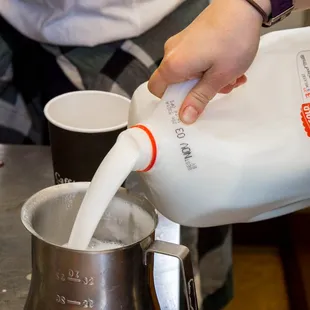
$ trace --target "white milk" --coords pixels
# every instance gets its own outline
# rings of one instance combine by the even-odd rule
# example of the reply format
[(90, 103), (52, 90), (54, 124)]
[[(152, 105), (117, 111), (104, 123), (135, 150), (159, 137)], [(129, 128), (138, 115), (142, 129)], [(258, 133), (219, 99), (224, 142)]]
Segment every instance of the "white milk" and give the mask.
[(108, 237), (109, 240), (116, 240), (127, 245), (140, 241), (149, 235), (155, 229), (155, 221), (151, 215), (141, 207), (134, 203), (127, 201), (120, 197), (114, 197), (112, 201), (109, 203), (108, 210), (105, 211), (104, 216), (101, 220), (97, 230), (94, 236), (99, 239)]
[(75, 221), (68, 243), (68, 247), (82, 250), (87, 248), (99, 222), (107, 207), (117, 191), (131, 171), (133, 170), (139, 154), (138, 150), (132, 140), (128, 139), (119, 139), (115, 145), (107, 155), (102, 163), (99, 167), (83, 200)]
[(70, 238), (69, 246), (86, 248), (100, 219), (113, 196), (131, 170), (142, 170), (141, 175), (149, 188), (149, 198), (163, 215), (174, 221), (186, 226), (206, 227), (231, 223), (253, 221), (274, 217), (298, 210), (309, 205), (310, 199), (310, 27), (270, 33), (262, 38), (257, 57), (247, 73), (248, 82), (228, 95), (217, 96), (208, 105), (205, 111), (194, 125), (187, 126), (181, 123), (178, 117), (178, 111), (185, 97), (197, 81), (191, 81), (170, 86), (159, 103), (154, 104), (154, 97), (148, 93), (146, 85), (142, 85), (136, 92), (132, 100), (129, 124), (141, 123), (139, 128), (130, 128), (121, 134), (116, 144), (98, 169), (81, 207)]
[[(124, 246), (124, 244), (113, 242), (101, 241), (95, 238), (92, 238), (88, 247), (87, 246), (87, 250), (92, 251), (102, 251), (115, 249), (120, 248)], [(67, 243), (62, 246), (67, 248), (69, 247)]]

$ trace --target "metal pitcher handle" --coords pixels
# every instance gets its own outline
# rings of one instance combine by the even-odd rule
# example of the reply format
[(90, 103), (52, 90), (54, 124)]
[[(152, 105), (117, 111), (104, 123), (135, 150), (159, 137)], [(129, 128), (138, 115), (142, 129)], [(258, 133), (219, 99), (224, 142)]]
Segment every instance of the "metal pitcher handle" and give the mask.
[(149, 248), (145, 250), (145, 264), (147, 264), (148, 254), (151, 253), (156, 253), (170, 256), (178, 258), (180, 261), (181, 269), (183, 277), (184, 285), (184, 292), (188, 310), (198, 310), (198, 304), (197, 300), (195, 284), (192, 263), (189, 249), (185, 246), (167, 242), (161, 241), (154, 241), (149, 247)]

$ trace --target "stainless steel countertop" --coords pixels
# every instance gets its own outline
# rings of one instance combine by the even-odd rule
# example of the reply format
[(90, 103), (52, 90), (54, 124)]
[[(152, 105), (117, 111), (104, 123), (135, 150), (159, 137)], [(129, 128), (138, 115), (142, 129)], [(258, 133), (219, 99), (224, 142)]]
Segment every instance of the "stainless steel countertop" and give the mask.
[[(53, 185), (53, 178), (50, 151), (48, 147), (34, 146), (13, 146), (0, 144), (0, 161), (4, 161), (4, 166), (0, 168), (0, 310), (22, 310), (27, 296), (30, 282), (26, 277), (31, 273), (30, 236), (23, 226), (20, 220), (20, 208), (24, 201), (37, 191), (46, 187)], [(162, 310), (175, 310), (179, 309), (179, 267), (177, 259), (160, 255), (156, 255), (155, 260), (155, 283), (160, 304)], [(178, 243), (180, 242), (180, 227), (161, 216), (156, 234), (157, 239)]]

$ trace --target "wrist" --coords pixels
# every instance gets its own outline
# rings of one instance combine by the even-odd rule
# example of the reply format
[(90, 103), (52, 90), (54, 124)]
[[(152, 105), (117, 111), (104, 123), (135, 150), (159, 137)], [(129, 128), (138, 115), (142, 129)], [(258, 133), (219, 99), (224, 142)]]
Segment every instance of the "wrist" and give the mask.
[[(216, 16), (217, 12), (221, 12), (217, 15), (225, 15), (227, 17), (222, 19), (225, 21), (228, 19), (237, 20), (241, 22), (234, 25), (238, 28), (240, 26), (242, 31), (245, 30), (243, 25), (247, 25), (247, 29), (251, 29), (255, 28), (259, 32), (264, 21), (262, 14), (261, 14), (250, 4), (248, 0), (211, 0), (210, 5), (204, 12), (207, 14), (207, 20), (210, 21), (209, 11), (213, 9), (213, 7), (216, 13), (212, 15)], [(256, 2), (258, 6), (262, 6), (264, 8), (266, 16), (269, 16), (271, 9), (271, 4), (270, 0), (251, 0)]]
[[(257, 25), (260, 29), (264, 20), (263, 15), (269, 16), (269, 15), (271, 11), (271, 4), (270, 0), (250, 0), (252, 1), (244, 0), (238, 0), (240, 8), (243, 12), (243, 15), (245, 19), (249, 21), (252, 25)], [(261, 14), (259, 11), (254, 5), (253, 7), (253, 3), (254, 1), (257, 6), (261, 7)]]
[(256, 15), (260, 16), (263, 25), (269, 21), (271, 13), (272, 13), (272, 6), (271, 1), (273, 0), (246, 0), (245, 1), (252, 9), (252, 10), (256, 12)]
[[(249, 23), (250, 27), (255, 25), (260, 28), (263, 21), (262, 17), (258, 11), (246, 0), (211, 0), (211, 6), (214, 5), (220, 8), (220, 11), (224, 12), (228, 11), (229, 15), (233, 15), (235, 19), (241, 20), (245, 23)], [(268, 10), (268, 2), (271, 8), (270, 0), (254, 0), (259, 6), (258, 1), (262, 2), (262, 6)], [(266, 14), (270, 14), (267, 11)]]
[(255, 0), (255, 1), (264, 11), (267, 15), (268, 17), (271, 14), (272, 10), (271, 1), (269, 0)]

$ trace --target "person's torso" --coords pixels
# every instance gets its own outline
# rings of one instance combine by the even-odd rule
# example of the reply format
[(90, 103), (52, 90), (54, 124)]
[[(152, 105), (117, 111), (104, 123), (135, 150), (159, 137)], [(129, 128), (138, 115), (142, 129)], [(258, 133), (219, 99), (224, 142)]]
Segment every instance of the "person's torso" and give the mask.
[(187, 0), (8, 0), (0, 0), (0, 13), (5, 19), (26, 36), (31, 38), (37, 41), (60, 45), (73, 45), (92, 46), (98, 44), (105, 43), (137, 36), (154, 26), (162, 19), (182, 3)]

